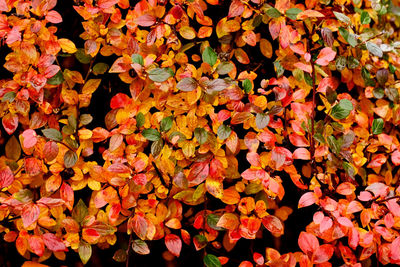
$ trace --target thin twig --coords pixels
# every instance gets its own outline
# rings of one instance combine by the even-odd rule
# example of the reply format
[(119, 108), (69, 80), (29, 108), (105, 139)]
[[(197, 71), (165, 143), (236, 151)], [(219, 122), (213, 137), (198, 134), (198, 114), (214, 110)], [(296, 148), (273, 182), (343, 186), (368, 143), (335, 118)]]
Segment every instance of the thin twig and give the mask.
[(128, 247), (126, 252), (127, 256), (126, 263), (126, 267), (129, 267), (130, 250), (130, 249), (132, 245), (133, 240), (133, 236), (131, 232), (129, 239), (129, 242)]

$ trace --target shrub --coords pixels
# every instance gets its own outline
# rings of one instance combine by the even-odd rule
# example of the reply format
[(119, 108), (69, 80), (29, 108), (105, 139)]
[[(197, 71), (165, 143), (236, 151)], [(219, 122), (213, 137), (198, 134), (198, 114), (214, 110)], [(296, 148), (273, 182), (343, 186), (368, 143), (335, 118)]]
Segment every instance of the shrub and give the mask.
[[(400, 263), (400, 191), (399, 172), (400, 156), (399, 131), (400, 117), (398, 69), (400, 65), (398, 32), (400, 23), (398, 2), (385, 0), (309, 0), (303, 1), (225, 0), (154, 0), (130, 1), (126, 0), (42, 1), (0, 0), (0, 33), (5, 70), (0, 85), (2, 129), (0, 139), (4, 149), (0, 158), (0, 231), (5, 241), (15, 244), (17, 250), (27, 261), (25, 266), (48, 260), (53, 255), (61, 261), (71, 256), (70, 251), (76, 251), (84, 265), (91, 259), (93, 247), (112, 250), (116, 261), (129, 263), (134, 254), (161, 253), (166, 261), (180, 260), (185, 249), (195, 263), (212, 267), (224, 265), (310, 266), (316, 264), (322, 266)], [(251, 247), (238, 253), (230, 252), (246, 240)], [(166, 245), (152, 251), (153, 240), (160, 240)]]

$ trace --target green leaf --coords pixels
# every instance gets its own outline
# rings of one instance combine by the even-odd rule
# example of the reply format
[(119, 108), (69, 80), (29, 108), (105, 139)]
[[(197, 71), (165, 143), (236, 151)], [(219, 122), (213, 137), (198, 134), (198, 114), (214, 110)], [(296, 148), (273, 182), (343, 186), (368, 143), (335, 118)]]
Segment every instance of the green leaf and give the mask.
[(194, 131), (194, 135), (197, 140), (199, 143), (201, 145), (207, 142), (208, 136), (208, 135), (207, 131), (203, 128), (196, 128)]
[(281, 64), (280, 65), (280, 61), (275, 61), (274, 64), (275, 71), (277, 75), (277, 77), (278, 77), (282, 76), (285, 70)]
[(149, 76), (150, 79), (155, 82), (163, 82), (174, 75), (173, 72), (171, 73), (172, 70), (168, 68), (157, 68), (153, 69), (148, 72)]
[(172, 127), (173, 123), (173, 116), (168, 116), (170, 117), (166, 117), (161, 120), (160, 127), (161, 132), (165, 132), (169, 131)]
[(152, 128), (147, 128), (149, 129), (145, 129), (142, 131), (142, 135), (147, 139), (151, 141), (156, 141), (160, 139), (161, 137), (161, 135), (157, 130)]
[(86, 264), (88, 262), (91, 257), (92, 253), (92, 249), (91, 245), (87, 243), (82, 241), (83, 242), (80, 242), (78, 250), (80, 258), (83, 264)]
[(276, 8), (269, 8), (266, 12), (267, 15), (272, 18), (278, 18), (282, 15), (281, 14)]
[(381, 118), (377, 118), (379, 119), (374, 119), (372, 123), (372, 134), (377, 135), (382, 133), (383, 131), (384, 124), (384, 120)]
[(54, 85), (60, 85), (64, 80), (63, 73), (64, 72), (60, 71), (58, 73), (49, 79), (47, 80), (47, 84)]
[(151, 154), (154, 156), (152, 157), (157, 157), (161, 152), (164, 144), (162, 139), (160, 139), (156, 141), (151, 144)]
[(133, 63), (136, 63), (141, 65), (142, 66), (144, 65), (144, 61), (142, 56), (139, 54), (132, 54), (131, 58)]
[(217, 131), (217, 134), (220, 139), (223, 140), (227, 139), (230, 135), (232, 131), (230, 127), (226, 125), (222, 124), (223, 125), (220, 125)]
[(384, 88), (379, 87), (378, 88), (374, 88), (373, 93), (374, 97), (378, 99), (380, 99), (384, 97), (385, 93), (383, 89)]
[(75, 207), (73, 208), (72, 213), (72, 218), (79, 223), (81, 223), (83, 220), (88, 214), (88, 208), (84, 202), (83, 203), (82, 199), (79, 199), (79, 200)]
[(286, 16), (291, 19), (294, 20), (298, 19), (297, 18), (297, 15), (302, 12), (302, 10), (298, 8), (291, 8), (286, 11)]
[(71, 115), (69, 116), (68, 117), (68, 125), (72, 127), (74, 131), (76, 131), (78, 124), (76, 117), (72, 115)]
[(202, 197), (203, 197), (206, 192), (206, 190), (205, 183), (203, 183), (198, 186), (197, 187), (193, 194), (192, 199), (193, 201), (197, 201), (198, 200)]
[(109, 69), (109, 65), (105, 63), (100, 63), (102, 62), (95, 64), (93, 68), (93, 72), (95, 75), (99, 75), (103, 74)]
[(10, 91), (3, 95), (2, 100), (2, 102), (7, 102), (5, 101), (12, 102), (13, 102), (16, 96), (16, 93), (12, 91)]
[(383, 56), (383, 52), (379, 46), (372, 42), (367, 42), (366, 45), (366, 47), (371, 54), (378, 57), (382, 57)]
[(335, 137), (331, 135), (327, 139), (328, 144), (332, 151), (333, 152), (337, 155), (339, 155), (339, 154), (341, 150), (341, 144)]
[(221, 263), (218, 258), (214, 255), (210, 254), (207, 254), (203, 259), (203, 261), (206, 267), (222, 267)]
[(336, 67), (336, 68), (339, 72), (343, 71), (346, 67), (347, 61), (346, 57), (342, 56), (338, 56), (336, 59), (335, 63)]
[(223, 75), (228, 74), (231, 70), (232, 72), (233, 67), (234, 67), (232, 63), (228, 62), (222, 62), (217, 66), (216, 70), (219, 75)]
[(77, 58), (80, 63), (85, 64), (89, 64), (92, 58), (91, 56), (85, 53), (85, 49), (83, 48), (78, 48), (76, 54), (75, 52), (75, 57)]
[(388, 98), (393, 102), (397, 103), (399, 99), (399, 94), (397, 89), (393, 87), (387, 87), (389, 88), (385, 88), (385, 93)]
[(304, 79), (305, 81), (308, 85), (313, 86), (313, 80), (310, 74), (308, 73), (304, 73)]
[(65, 153), (64, 158), (64, 164), (66, 168), (72, 168), (76, 163), (78, 159), (78, 157), (76, 153), (73, 151), (69, 150)]
[(358, 43), (355, 35), (350, 33), (345, 29), (343, 27), (339, 27), (339, 32), (344, 39), (353, 47), (355, 47)]
[(350, 113), (353, 109), (353, 105), (350, 101), (346, 99), (342, 99), (339, 103), (332, 108), (332, 110), (331, 114), (334, 118), (339, 119), (344, 119), (348, 117)]
[(192, 91), (196, 89), (198, 84), (197, 81), (190, 77), (186, 77), (188, 78), (184, 78), (178, 82), (177, 86), (176, 86), (179, 90), (187, 92)]
[(13, 135), (7, 142), (5, 146), (5, 154), (7, 158), (16, 161), (20, 158), (21, 154), (21, 148), (20, 144), (15, 136)]
[(358, 67), (359, 65), (359, 61), (355, 58), (353, 56), (349, 56), (347, 60), (347, 65), (349, 69), (354, 69)]
[(136, 116), (136, 126), (139, 128), (143, 126), (145, 122), (145, 117), (143, 113), (139, 112)]
[(217, 214), (209, 214), (207, 217), (207, 224), (213, 229), (218, 231), (222, 231), (225, 230), (224, 228), (220, 227), (217, 226), (217, 224), (221, 216), (215, 215)]
[(361, 24), (364, 24), (365, 25), (370, 23), (371, 21), (371, 19), (368, 12), (364, 11), (362, 11), (360, 21), (361, 19)]
[(252, 84), (250, 80), (248, 79), (246, 79), (242, 81), (242, 86), (245, 92), (245, 93), (249, 93), (252, 89)]
[(63, 137), (61, 133), (58, 130), (51, 128), (47, 129), (43, 129), (42, 132), (44, 135), (46, 137), (52, 140), (57, 141), (62, 141)]
[(80, 117), (79, 122), (84, 125), (87, 125), (91, 123), (93, 119), (93, 117), (89, 114), (82, 114)]
[(339, 12), (333, 11), (333, 12), (335, 16), (338, 20), (347, 24), (350, 24), (351, 22), (350, 18), (344, 14)]
[(270, 116), (263, 113), (257, 113), (256, 118), (256, 124), (257, 128), (262, 129), (269, 125), (270, 120)]
[(208, 63), (211, 67), (215, 65), (217, 61), (218, 55), (217, 57), (217, 53), (209, 46), (205, 48), (202, 54), (202, 58), (203, 62), (204, 62)]

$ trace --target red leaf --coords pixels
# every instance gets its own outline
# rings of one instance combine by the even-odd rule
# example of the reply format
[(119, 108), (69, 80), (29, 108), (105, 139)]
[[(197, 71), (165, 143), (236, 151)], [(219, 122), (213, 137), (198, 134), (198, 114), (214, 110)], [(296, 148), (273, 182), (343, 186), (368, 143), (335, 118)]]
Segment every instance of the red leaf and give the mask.
[(328, 244), (324, 244), (324, 245), (319, 246), (315, 252), (313, 260), (314, 263), (318, 263), (318, 264), (326, 262), (332, 257), (334, 251), (334, 247), (332, 245)]
[(298, 243), (299, 246), (302, 251), (306, 254), (310, 252), (313, 253), (317, 250), (319, 246), (319, 242), (317, 238), (312, 234), (305, 232), (301, 232), (299, 236)]
[(182, 8), (178, 5), (175, 5), (174, 7), (170, 9), (169, 13), (173, 15), (176, 20), (177, 18), (177, 20), (181, 18), (183, 14), (184, 13)]
[(68, 251), (68, 250), (63, 242), (57, 237), (52, 233), (47, 233), (43, 234), (43, 240), (46, 247), (52, 251)]
[(136, 24), (137, 24), (144, 27), (148, 27), (154, 25), (156, 23), (156, 19), (155, 17), (150, 15), (151, 14), (144, 14), (136, 19)]
[(300, 199), (299, 201), (298, 208), (306, 207), (316, 203), (318, 201), (318, 197), (312, 192), (308, 192), (304, 194), (303, 194)]
[(324, 66), (328, 65), (335, 57), (336, 56), (336, 52), (331, 49), (333, 48), (328, 47), (324, 47), (320, 52), (315, 63), (319, 65)]
[(258, 265), (263, 265), (265, 262), (265, 260), (262, 254), (256, 252), (254, 253), (253, 254), (253, 258), (254, 262)]
[(31, 129), (27, 129), (22, 133), (23, 141), (22, 143), (24, 148), (30, 148), (34, 146), (37, 142), (37, 135), (35, 131)]
[(165, 244), (167, 248), (171, 253), (177, 257), (179, 257), (182, 246), (182, 242), (180, 238), (176, 235), (172, 234), (169, 234), (165, 236)]
[(239, 16), (244, 12), (245, 8), (244, 4), (241, 1), (237, 0), (233, 0), (229, 8), (228, 17), (229, 18)]
[(55, 24), (60, 23), (63, 21), (61, 15), (56, 11), (52, 10), (48, 12), (45, 18), (46, 18), (46, 20), (50, 22)]
[(115, 224), (119, 216), (121, 210), (121, 206), (120, 203), (113, 203), (109, 211), (108, 216), (109, 221), (111, 224)]
[(270, 231), (274, 236), (279, 236), (283, 234), (284, 232), (284, 227), (280, 219), (275, 216), (271, 215), (268, 215), (262, 219), (262, 223), (266, 229)]
[(19, 122), (18, 116), (17, 114), (13, 114), (9, 113), (3, 117), (2, 120), (2, 124), (6, 132), (10, 135), (17, 129), (18, 125), (18, 120)]
[(30, 204), (25, 206), (21, 214), (22, 221), (25, 228), (29, 227), (32, 224), (37, 221), (38, 217), (39, 219), (40, 210), (38, 206), (34, 204)]
[(0, 189), (10, 186), (13, 183), (14, 179), (14, 175), (10, 168), (7, 165), (7, 167), (1, 170), (0, 171)]
[(127, 105), (131, 102), (131, 97), (130, 99), (128, 95), (121, 93), (119, 93), (112, 97), (110, 104), (110, 107), (113, 109), (119, 108), (123, 107)]
[(42, 256), (44, 252), (45, 247), (44, 246), (44, 242), (42, 237), (38, 236), (30, 236), (28, 239), (29, 246), (33, 253), (34, 253), (39, 256)]

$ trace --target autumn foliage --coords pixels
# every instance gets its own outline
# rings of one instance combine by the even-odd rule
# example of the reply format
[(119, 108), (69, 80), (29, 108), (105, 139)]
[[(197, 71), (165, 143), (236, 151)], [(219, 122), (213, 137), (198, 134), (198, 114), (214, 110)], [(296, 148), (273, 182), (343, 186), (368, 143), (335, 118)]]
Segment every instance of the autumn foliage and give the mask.
[[(0, 83), (0, 145), (0, 237), (16, 249), (27, 266), (46, 264), (53, 259), (66, 260), (75, 252), (84, 265), (91, 261), (93, 249), (111, 250), (115, 261), (130, 265), (137, 254), (150, 254), (178, 265), (184, 253), (208, 267), (227, 266), (367, 266), (379, 264), (400, 264), (400, 150), (399, 55), (400, 3), (396, 0), (232, 0), (74, 0), (0, 0), (0, 51), (3, 68)], [(307, 223), (289, 237), (285, 237), (294, 214)], [(244, 242), (251, 245), (240, 253), (229, 253)], [(163, 243), (162, 249), (151, 250), (157, 239)]]

